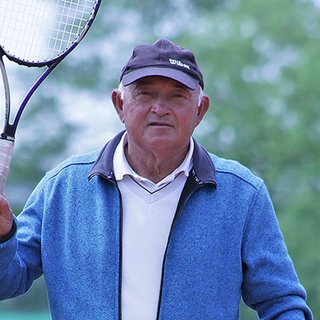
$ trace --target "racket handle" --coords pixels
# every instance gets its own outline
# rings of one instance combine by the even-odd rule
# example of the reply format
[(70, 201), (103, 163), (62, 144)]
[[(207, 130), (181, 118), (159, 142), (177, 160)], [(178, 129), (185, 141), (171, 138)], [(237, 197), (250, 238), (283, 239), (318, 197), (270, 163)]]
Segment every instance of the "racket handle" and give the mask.
[(4, 139), (0, 138), (0, 195), (4, 195), (4, 188), (6, 183), (12, 156), (14, 147), (14, 141)]

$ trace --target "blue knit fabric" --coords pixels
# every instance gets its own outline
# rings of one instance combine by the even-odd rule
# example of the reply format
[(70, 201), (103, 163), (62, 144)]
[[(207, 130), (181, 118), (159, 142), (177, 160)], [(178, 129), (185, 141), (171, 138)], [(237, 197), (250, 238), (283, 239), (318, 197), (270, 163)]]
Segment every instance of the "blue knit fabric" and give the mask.
[[(201, 160), (201, 166), (208, 164), (203, 170), (212, 166), (207, 163), (211, 157), (214, 164), (217, 187), (204, 183), (189, 196), (176, 216), (169, 241), (163, 268), (163, 277), (160, 300), (159, 319), (164, 320), (210, 320), (239, 320), (239, 304), (241, 296), (249, 306), (257, 311), (261, 319), (291, 320), (312, 319), (312, 314), (305, 302), (306, 294), (297, 277), (283, 240), (268, 192), (263, 181), (255, 176), (247, 169), (236, 162), (222, 159), (206, 153), (196, 144)], [(121, 255), (121, 198), (115, 182), (100, 169), (88, 181), (88, 176), (99, 153), (93, 153), (74, 157), (47, 173), (30, 197), (23, 211), (17, 218), (18, 232), (11, 239), (0, 245), (0, 298), (5, 299), (22, 294), (30, 288), (34, 279), (44, 274), (47, 286), (52, 319), (65, 320), (99, 320), (120, 319)], [(101, 156), (98, 161), (107, 167), (112, 157), (111, 153), (108, 160)]]

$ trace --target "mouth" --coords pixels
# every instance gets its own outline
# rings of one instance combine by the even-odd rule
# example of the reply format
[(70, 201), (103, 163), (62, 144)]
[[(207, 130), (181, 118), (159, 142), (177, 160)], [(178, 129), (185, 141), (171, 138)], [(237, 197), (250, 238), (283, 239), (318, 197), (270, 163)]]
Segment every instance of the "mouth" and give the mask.
[(154, 121), (156, 122), (152, 122), (148, 124), (148, 126), (153, 127), (163, 127), (161, 128), (166, 127), (171, 127), (173, 126), (168, 123), (164, 122)]

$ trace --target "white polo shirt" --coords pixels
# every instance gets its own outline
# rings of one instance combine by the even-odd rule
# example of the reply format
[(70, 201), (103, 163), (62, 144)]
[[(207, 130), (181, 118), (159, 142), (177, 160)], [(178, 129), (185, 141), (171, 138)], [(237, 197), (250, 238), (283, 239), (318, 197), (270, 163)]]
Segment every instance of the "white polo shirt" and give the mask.
[(123, 219), (122, 244), (122, 320), (130, 320), (134, 319), (145, 320), (155, 320), (157, 315), (163, 260), (172, 223), (181, 193), (192, 166), (192, 158), (194, 143), (190, 138), (190, 147), (185, 159), (178, 168), (158, 183), (154, 183), (147, 179), (138, 175), (130, 166), (125, 156), (124, 150), (125, 134), (116, 149), (113, 162), (115, 175), (122, 197)]

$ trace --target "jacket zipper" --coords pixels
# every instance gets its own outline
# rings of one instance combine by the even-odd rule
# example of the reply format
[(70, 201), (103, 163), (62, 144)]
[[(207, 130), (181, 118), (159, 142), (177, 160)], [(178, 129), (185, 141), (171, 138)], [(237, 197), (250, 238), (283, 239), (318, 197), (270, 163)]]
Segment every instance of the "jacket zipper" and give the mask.
[(195, 191), (203, 185), (195, 175), (193, 169), (192, 172), (192, 178), (188, 178), (184, 188), (183, 189), (174, 217), (170, 230), (166, 247), (164, 257), (162, 262), (162, 266), (161, 279), (159, 295), (156, 320), (160, 320), (160, 311), (162, 299), (163, 279), (164, 275), (165, 263), (167, 252), (171, 237), (173, 232), (174, 226), (181, 212), (184, 205), (193, 192)]

